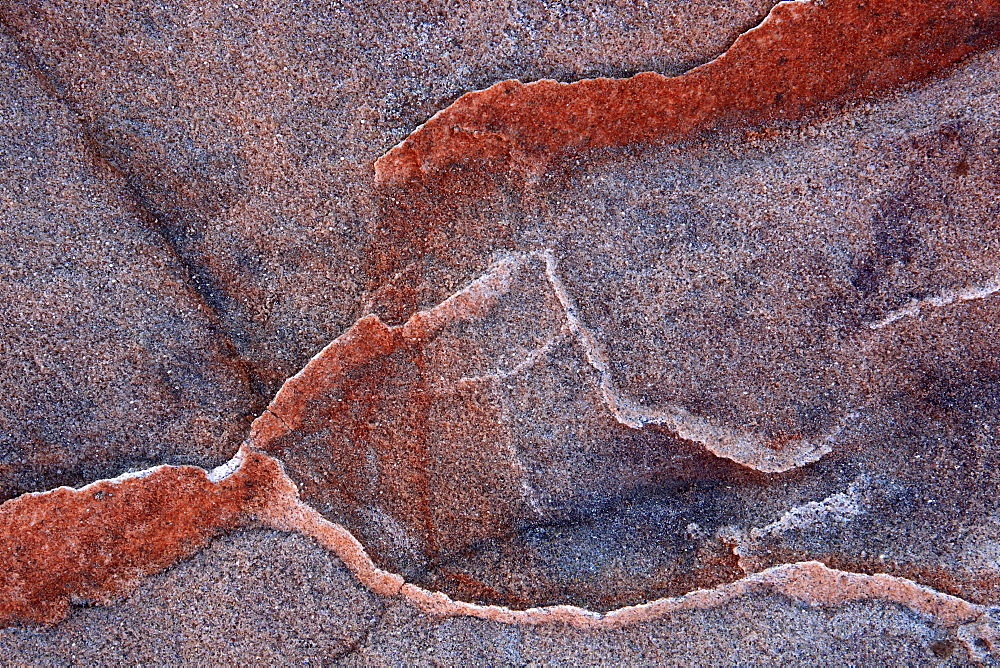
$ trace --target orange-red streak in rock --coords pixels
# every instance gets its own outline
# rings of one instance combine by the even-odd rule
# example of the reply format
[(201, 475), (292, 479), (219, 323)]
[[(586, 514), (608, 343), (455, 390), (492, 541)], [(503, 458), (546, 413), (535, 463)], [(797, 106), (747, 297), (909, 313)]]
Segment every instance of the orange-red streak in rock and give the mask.
[(555, 158), (591, 149), (672, 142), (702, 131), (750, 125), (777, 118), (797, 118), (823, 104), (851, 100), (919, 80), (954, 63), (973, 52), (1000, 43), (1000, 2), (996, 0), (898, 0), (892, 3), (851, 0), (797, 1), (779, 3), (760, 26), (741, 35), (722, 56), (681, 76), (669, 78), (649, 71), (623, 80), (600, 78), (565, 84), (546, 79), (525, 85), (512, 79), (466, 95), (435, 116), (375, 164), (382, 183), (420, 182), (452, 164), (491, 156), (519, 171), (536, 174)]
[(65, 617), (71, 601), (105, 601), (134, 587), (139, 579), (163, 569), (201, 549), (213, 536), (248, 522), (289, 486), (277, 462), (265, 455), (250, 452), (236, 472), (214, 484), (202, 468), (161, 466), (143, 477), (101, 481), (79, 489), (61, 488), (42, 494), (28, 494), (0, 504), (0, 627), (18, 622), (53, 623)]

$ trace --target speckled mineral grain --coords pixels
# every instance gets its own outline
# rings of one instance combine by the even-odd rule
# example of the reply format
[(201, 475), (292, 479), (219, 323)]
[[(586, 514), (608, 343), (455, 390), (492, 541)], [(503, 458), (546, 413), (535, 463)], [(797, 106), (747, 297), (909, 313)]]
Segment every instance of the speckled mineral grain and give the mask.
[(463, 3), (323, 4), (172, 2), (0, 2), (0, 292), (0, 653), (15, 664), (294, 662), (496, 664), (969, 663), (1000, 658), (1000, 126), (1000, 1), (844, 2)]

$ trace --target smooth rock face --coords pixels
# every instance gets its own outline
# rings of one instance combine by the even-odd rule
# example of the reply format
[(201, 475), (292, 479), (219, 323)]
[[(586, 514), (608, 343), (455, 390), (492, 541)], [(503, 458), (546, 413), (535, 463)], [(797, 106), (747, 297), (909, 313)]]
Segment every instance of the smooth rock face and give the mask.
[[(999, 3), (903, 1), (897, 7), (833, 1), (774, 3), (573, 4), (329, 6), (68, 3), (0, 3), (3, 54), (2, 217), (0, 480), (0, 624), (58, 622), (73, 603), (121, 604), (74, 613), (54, 630), (3, 630), (0, 643), (18, 661), (272, 661), (349, 659), (368, 664), (418, 662), (790, 662), (983, 661), (1000, 645), (998, 627), (984, 606), (1000, 603), (1000, 534), (996, 496), (1000, 426), (1000, 174)], [(800, 587), (794, 599), (828, 607), (804, 608), (766, 586), (619, 629), (497, 624), (496, 609), (457, 609), (412, 584), (468, 602), (521, 609), (569, 603), (603, 611), (730, 584), (768, 567), (812, 559), (851, 573), (894, 574), (965, 599), (958, 621), (872, 585), (870, 594), (837, 597), (836, 574)], [(12, 497), (162, 463), (219, 466), (246, 436), (240, 455), (220, 470), (170, 466), (76, 490)], [(349, 529), (386, 575), (321, 537), (340, 527)], [(302, 537), (242, 528), (264, 525), (310, 534), (347, 564)], [(503, 80), (619, 76), (573, 84)], [(428, 610), (489, 618), (441, 620)]]

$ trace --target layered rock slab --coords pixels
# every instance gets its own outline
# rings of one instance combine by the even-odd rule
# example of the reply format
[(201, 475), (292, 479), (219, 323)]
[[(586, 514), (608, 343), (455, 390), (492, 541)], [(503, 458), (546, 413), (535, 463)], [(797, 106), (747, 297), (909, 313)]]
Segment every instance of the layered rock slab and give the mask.
[[(760, 25), (740, 36), (724, 55), (679, 77), (666, 77), (649, 71), (627, 79), (594, 79), (565, 84), (546, 80), (526, 84), (510, 80), (466, 95), (436, 115), (375, 163), (384, 208), (368, 253), (376, 313), (391, 322), (401, 322), (414, 311), (441, 300), (443, 285), (456, 286), (476, 268), (466, 249), (510, 248), (524, 231), (519, 220), (536, 213), (547, 192), (559, 191), (568, 172), (599, 158), (599, 150), (671, 144), (710, 133), (806, 116), (823, 105), (848, 101), (889, 90), (947, 68), (977, 50), (997, 44), (1000, 7), (992, 0), (944, 5), (928, 0), (914, 0), (889, 7), (844, 1), (779, 3)], [(459, 235), (465, 240), (460, 250), (450, 242)]]
[[(544, 256), (512, 256), (499, 261), (488, 274), (432, 310), (419, 313), (401, 327), (388, 327), (372, 316), (360, 321), (289, 381), (252, 429), (249, 445), (279, 458), (301, 486), (303, 500), (358, 535), (380, 564), (428, 586), (495, 603), (509, 603), (512, 595), (520, 606), (559, 600), (590, 604), (602, 586), (603, 609), (655, 595), (674, 595), (738, 577), (734, 556), (719, 545), (705, 547), (704, 562), (691, 574), (679, 565), (634, 563), (636, 543), (619, 564), (610, 566), (584, 594), (542, 572), (511, 573), (507, 564), (501, 572), (524, 583), (515, 591), (503, 583), (488, 583), (459, 566), (464, 554), (487, 541), (513, 542), (518, 532), (533, 525), (574, 520), (643, 488), (675, 490), (698, 482), (745, 479), (747, 474), (660, 429), (641, 434), (617, 421), (608, 408), (599, 379), (547, 278)], [(651, 574), (643, 570), (661, 570), (639, 596), (629, 591)], [(604, 551), (603, 538), (594, 537), (595, 549)], [(607, 578), (620, 579), (612, 588)]]

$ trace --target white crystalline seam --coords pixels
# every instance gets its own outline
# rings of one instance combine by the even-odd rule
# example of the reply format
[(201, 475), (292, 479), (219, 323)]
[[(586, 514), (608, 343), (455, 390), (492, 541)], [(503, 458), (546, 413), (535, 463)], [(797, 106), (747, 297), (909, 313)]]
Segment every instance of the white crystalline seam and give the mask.
[(670, 406), (655, 410), (633, 404), (616, 389), (607, 355), (596, 336), (583, 322), (577, 313), (575, 304), (558, 274), (556, 260), (552, 249), (534, 255), (544, 260), (547, 278), (563, 309), (570, 329), (584, 350), (587, 361), (598, 374), (600, 391), (605, 404), (618, 422), (632, 428), (639, 429), (649, 424), (669, 426), (679, 437), (700, 443), (713, 453), (764, 472), (782, 472), (817, 461), (832, 449), (832, 441), (854, 416), (849, 414), (829, 433), (813, 439), (802, 439), (785, 444), (781, 451), (773, 450), (756, 435), (734, 431), (711, 423), (706, 419), (695, 416), (681, 406)]
[(751, 529), (751, 536), (756, 539), (781, 534), (791, 530), (828, 527), (830, 523), (845, 524), (864, 511), (864, 505), (860, 497), (857, 482), (853, 482), (845, 492), (834, 494), (820, 501), (812, 502), (793, 508), (785, 513), (776, 521), (764, 527)]
[[(313, 537), (322, 545), (335, 552), (363, 583), (382, 595), (401, 596), (418, 608), (440, 616), (470, 616), (508, 624), (531, 625), (555, 623), (581, 628), (621, 628), (686, 610), (712, 608), (748, 594), (759, 594), (762, 588), (813, 604), (842, 604), (846, 601), (878, 599), (895, 601), (950, 627), (983, 618), (984, 609), (976, 604), (927, 588), (905, 579), (886, 575), (866, 575), (830, 569), (816, 561), (781, 565), (711, 589), (697, 590), (676, 598), (664, 598), (638, 605), (601, 613), (570, 605), (561, 605), (515, 610), (503, 606), (474, 604), (454, 600), (440, 592), (434, 592), (406, 582), (402, 577), (379, 569), (357, 539), (341, 525), (334, 524), (297, 499), (290, 500), (292, 505), (272, 527), (283, 530), (294, 530)], [(977, 638), (983, 629), (975, 629)]]
[(508, 370), (468, 377), (459, 378), (459, 383), (473, 383), (504, 380), (516, 376), (532, 367), (541, 359), (554, 349), (557, 344), (565, 337), (566, 331), (562, 330), (550, 337), (540, 346), (531, 351), (517, 364)]
[[(49, 494), (57, 490), (63, 489), (78, 492), (86, 491), (98, 485), (113, 484), (118, 484), (129, 480), (145, 478), (167, 468), (173, 468), (167, 464), (160, 464), (149, 468), (136, 471), (130, 471), (111, 478), (100, 479), (89, 483), (78, 488), (63, 485), (49, 490), (28, 493), (28, 496), (41, 496)], [(215, 484), (224, 479), (237, 470), (242, 463), (244, 454), (241, 448), (231, 460), (207, 473), (207, 478)]]
[(487, 304), (509, 292), (513, 276), (523, 263), (523, 257), (511, 255), (502, 258), (496, 262), (480, 277), (430, 310), (418, 312), (403, 327), (404, 337), (413, 329), (430, 326), (435, 327), (471, 315), (470, 311), (481, 309)]
[(215, 468), (207, 474), (208, 479), (213, 483), (217, 483), (223, 480), (236, 471), (242, 465), (244, 458), (244, 450), (240, 448), (234, 457), (225, 463)]
[(161, 464), (146, 469), (124, 473), (112, 478), (103, 479), (97, 480), (77, 488), (64, 485), (48, 490), (36, 492), (30, 492), (22, 496), (44, 496), (58, 490), (68, 490), (76, 492), (86, 491), (96, 486), (109, 483), (114, 484), (123, 482), (127, 480), (134, 479), (143, 478), (153, 474), (164, 468), (169, 468), (169, 465)]
[(881, 329), (894, 322), (908, 316), (918, 316), (924, 307), (943, 307), (954, 303), (986, 298), (1000, 291), (1000, 272), (983, 285), (968, 287), (957, 290), (946, 290), (937, 295), (921, 299), (913, 299), (903, 308), (890, 312), (883, 319), (868, 325), (872, 329)]
[[(580, 344), (587, 362), (597, 374), (599, 394), (607, 409), (620, 424), (637, 430), (651, 424), (663, 425), (673, 430), (679, 437), (700, 443), (712, 453), (760, 471), (772, 473), (783, 472), (817, 461), (832, 449), (832, 441), (852, 416), (846, 416), (832, 432), (812, 439), (800, 439), (784, 443), (780, 449), (773, 448), (760, 435), (732, 430), (692, 414), (681, 406), (669, 405), (655, 409), (635, 404), (622, 394), (616, 386), (608, 356), (597, 336), (582, 320), (573, 299), (559, 275), (554, 250), (548, 249), (538, 252), (506, 255), (491, 265), (487, 272), (435, 307), (415, 314), (400, 329), (405, 338), (419, 339), (430, 336), (449, 323), (476, 317), (487, 312), (497, 299), (508, 293), (517, 274), (531, 258), (542, 261), (547, 281), (560, 304), (566, 322), (563, 331), (532, 352), (511, 370), (459, 380), (466, 382), (503, 379), (528, 369), (551, 351), (562, 336), (568, 333)], [(321, 357), (333, 346), (343, 345), (339, 338), (324, 348)], [(297, 382), (305, 369), (286, 381), (286, 385)], [(222, 468), (217, 475), (225, 475)]]

